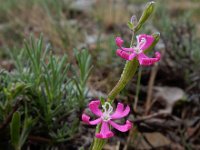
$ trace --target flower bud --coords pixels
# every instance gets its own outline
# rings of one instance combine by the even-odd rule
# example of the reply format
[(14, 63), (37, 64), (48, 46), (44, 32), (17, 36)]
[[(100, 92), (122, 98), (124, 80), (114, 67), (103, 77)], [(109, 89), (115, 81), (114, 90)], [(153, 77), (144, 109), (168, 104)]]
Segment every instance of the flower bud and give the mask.
[(130, 29), (133, 30), (134, 28), (137, 24), (137, 17), (134, 15), (133, 15), (130, 20), (130, 22), (129, 20), (127, 24)]
[(143, 12), (143, 13), (140, 19), (139, 20), (138, 24), (137, 25), (134, 29), (135, 32), (137, 32), (142, 26), (152, 13), (154, 9), (155, 5), (154, 6), (155, 2), (154, 1), (147, 3), (147, 4), (144, 11)]
[(137, 24), (137, 17), (134, 15), (133, 15), (130, 20), (131, 23), (133, 24)]

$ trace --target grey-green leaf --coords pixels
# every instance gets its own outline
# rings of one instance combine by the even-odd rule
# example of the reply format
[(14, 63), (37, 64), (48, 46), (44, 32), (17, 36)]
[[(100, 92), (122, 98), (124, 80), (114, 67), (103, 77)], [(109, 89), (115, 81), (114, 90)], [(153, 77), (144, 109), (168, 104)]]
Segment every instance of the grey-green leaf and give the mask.
[(14, 149), (19, 149), (19, 143), (20, 135), (20, 131), (21, 117), (19, 112), (15, 112), (13, 115), (10, 128), (11, 141), (12, 145), (16, 148)]

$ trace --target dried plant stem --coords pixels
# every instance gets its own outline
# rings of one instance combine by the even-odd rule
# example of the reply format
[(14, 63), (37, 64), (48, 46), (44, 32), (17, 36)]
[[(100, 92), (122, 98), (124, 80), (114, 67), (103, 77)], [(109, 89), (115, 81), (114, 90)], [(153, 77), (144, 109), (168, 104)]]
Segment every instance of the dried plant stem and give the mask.
[(137, 130), (134, 126), (130, 131), (125, 145), (123, 149), (123, 150), (127, 150), (129, 145), (133, 139), (134, 137), (135, 131)]
[(42, 143), (49, 143), (49, 144), (53, 142), (51, 139), (45, 138), (43, 137), (30, 135), (28, 138), (30, 141), (36, 141)]
[(152, 96), (154, 83), (158, 69), (158, 64), (155, 64), (152, 69), (151, 72), (149, 81), (148, 86), (147, 96), (147, 100), (145, 104), (145, 115), (147, 115), (148, 114), (151, 107), (152, 100)]
[(134, 104), (134, 111), (137, 112), (137, 106), (139, 94), (140, 88), (140, 84), (142, 72), (142, 67), (139, 68), (137, 83), (136, 90), (136, 94)]

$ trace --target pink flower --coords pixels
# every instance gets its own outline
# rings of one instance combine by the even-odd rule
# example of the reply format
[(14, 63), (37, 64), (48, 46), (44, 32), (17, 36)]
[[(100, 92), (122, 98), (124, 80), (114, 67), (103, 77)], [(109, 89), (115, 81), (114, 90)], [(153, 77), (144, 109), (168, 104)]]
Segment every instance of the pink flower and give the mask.
[(128, 60), (132, 60), (136, 57), (141, 65), (142, 65), (146, 66), (151, 65), (160, 60), (160, 53), (158, 52), (155, 53), (155, 58), (150, 58), (144, 54), (144, 51), (149, 48), (152, 44), (154, 40), (154, 37), (150, 35), (142, 34), (141, 34), (136, 37), (137, 39), (137, 46), (132, 47), (130, 48), (126, 48), (122, 47), (124, 41), (119, 37), (116, 38), (116, 44), (119, 48), (118, 50), (117, 48), (116, 54), (122, 58)]
[(114, 132), (110, 131), (109, 125), (122, 132), (125, 132), (132, 128), (132, 124), (131, 122), (127, 120), (125, 125), (120, 125), (114, 122), (113, 120), (122, 118), (128, 115), (130, 111), (130, 107), (128, 106), (127, 105), (125, 109), (124, 106), (122, 103), (118, 103), (117, 107), (115, 112), (113, 114), (113, 108), (109, 102), (105, 102), (105, 103), (103, 106), (102, 104), (103, 112), (99, 109), (100, 101), (101, 100), (94, 100), (96, 101), (91, 101), (89, 104), (89, 108), (95, 115), (99, 117), (96, 120), (90, 121), (90, 117), (87, 115), (83, 113), (82, 116), (83, 123), (84, 122), (88, 124), (93, 125), (101, 124), (101, 126), (100, 133), (97, 133), (96, 136), (98, 138), (103, 138), (101, 139), (109, 138), (115, 135), (112, 133)]

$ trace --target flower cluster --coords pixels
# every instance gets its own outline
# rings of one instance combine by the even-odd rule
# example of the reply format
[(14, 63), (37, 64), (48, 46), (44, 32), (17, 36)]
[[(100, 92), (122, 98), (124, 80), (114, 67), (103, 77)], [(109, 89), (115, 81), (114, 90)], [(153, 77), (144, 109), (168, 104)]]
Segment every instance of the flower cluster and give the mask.
[[(115, 112), (113, 112), (113, 108), (109, 102), (105, 102), (102, 106), (102, 111), (99, 107), (101, 103), (100, 100), (94, 100), (89, 103), (89, 108), (98, 118), (94, 120), (90, 121), (90, 116), (89, 116), (84, 113), (82, 115), (82, 121), (90, 125), (100, 125), (100, 132), (96, 133), (96, 137), (104, 139), (107, 138), (114, 136), (114, 133), (110, 130), (110, 126), (111, 126), (118, 130), (122, 132), (125, 132), (132, 128), (132, 124), (128, 119), (124, 125), (120, 125), (114, 122), (113, 120), (122, 118), (128, 115), (130, 111), (130, 107), (128, 106), (124, 107), (123, 103), (119, 103), (118, 102), (117, 107)], [(144, 34), (141, 34), (136, 37), (137, 39), (137, 45), (132, 47), (128, 48), (123, 47), (123, 45), (124, 41), (119, 37), (116, 38), (116, 44), (118, 47), (116, 54), (122, 58), (129, 61), (134, 59), (135, 58), (138, 60), (140, 65), (147, 66), (152, 65), (160, 60), (160, 53), (158, 52), (155, 53), (155, 57), (154, 58), (150, 58), (146, 55), (145, 54), (145, 50), (149, 49), (151, 47), (155, 40), (153, 36)]]
[(155, 58), (150, 58), (144, 54), (144, 51), (148, 49), (153, 43), (154, 41), (154, 37), (150, 35), (142, 34), (141, 34), (136, 37), (137, 39), (137, 45), (133, 47), (128, 48), (122, 47), (122, 46), (124, 42), (120, 37), (117, 37), (115, 41), (116, 41), (116, 45), (117, 45), (119, 49), (117, 49), (116, 54), (122, 58), (126, 60), (132, 60), (136, 57), (140, 64), (141, 65), (146, 66), (151, 65), (160, 60), (160, 53), (158, 52), (155, 53)]
[(109, 102), (105, 102), (102, 106), (103, 111), (99, 109), (100, 101), (101, 100), (94, 100), (96, 101), (91, 101), (89, 104), (89, 108), (95, 115), (99, 117), (96, 120), (90, 121), (90, 117), (87, 115), (83, 113), (82, 116), (82, 118), (83, 122), (84, 122), (91, 125), (95, 125), (100, 124), (101, 126), (100, 133), (97, 133), (96, 136), (97, 138), (101, 138), (103, 139), (112, 137), (114, 135), (112, 131), (110, 129), (110, 125), (116, 129), (122, 132), (125, 132), (132, 128), (132, 124), (128, 119), (124, 125), (120, 125), (114, 122), (113, 120), (122, 118), (128, 115), (130, 111), (130, 107), (128, 106), (127, 105), (124, 109), (124, 105), (122, 103), (118, 103), (117, 107), (115, 112), (113, 112), (113, 108)]

